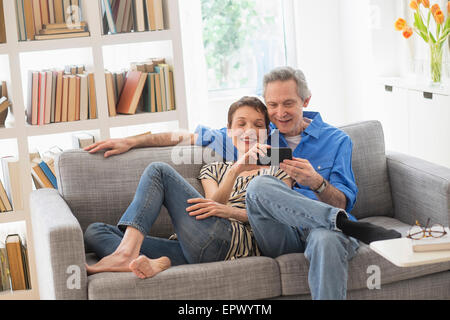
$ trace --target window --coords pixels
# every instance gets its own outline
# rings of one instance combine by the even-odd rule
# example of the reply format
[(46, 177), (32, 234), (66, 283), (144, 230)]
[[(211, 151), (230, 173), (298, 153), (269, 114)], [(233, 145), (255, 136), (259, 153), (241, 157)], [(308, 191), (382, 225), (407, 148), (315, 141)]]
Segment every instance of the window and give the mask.
[(272, 0), (201, 0), (202, 5), (203, 37), (208, 73), (208, 83), (210, 95), (217, 96), (235, 94), (262, 94), (262, 80), (264, 75), (273, 68), (287, 63), (286, 53), (284, 7), (286, 1)]

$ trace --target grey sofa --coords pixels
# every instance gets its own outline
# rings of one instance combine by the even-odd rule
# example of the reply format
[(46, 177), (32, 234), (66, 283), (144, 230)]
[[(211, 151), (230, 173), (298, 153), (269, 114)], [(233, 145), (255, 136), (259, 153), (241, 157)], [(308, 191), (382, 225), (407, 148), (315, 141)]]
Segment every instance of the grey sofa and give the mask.
[[(284, 255), (274, 259), (266, 257), (252, 257), (231, 261), (179, 266), (173, 267), (152, 278), (142, 280), (130, 273), (103, 273), (87, 276), (84, 265), (93, 263), (97, 260), (94, 254), (85, 252), (82, 233), (92, 222), (116, 223), (131, 201), (143, 170), (153, 161), (162, 161), (171, 164), (197, 189), (201, 191), (201, 186), (196, 177), (202, 164), (174, 164), (171, 160), (173, 154), (191, 155), (195, 160), (204, 150), (200, 147), (157, 148), (135, 149), (121, 155), (105, 159), (102, 153), (92, 155), (80, 150), (65, 151), (56, 162), (58, 190), (42, 189), (31, 193), (31, 215), (40, 294), (42, 299), (310, 299), (308, 283), (308, 262), (301, 253)], [(434, 221), (449, 226), (450, 212), (450, 169), (398, 153), (385, 153), (383, 130), (378, 121), (368, 121), (340, 127), (352, 138), (354, 144), (353, 167), (359, 191), (356, 205), (352, 213), (359, 219), (395, 229), (405, 234), (416, 219), (424, 224), (428, 217)], [(349, 263), (347, 299), (450, 299), (450, 262), (409, 268), (397, 267), (374, 252), (362, 242), (357, 254)], [(168, 213), (164, 209), (151, 232), (154, 236), (167, 237), (173, 232)], [(381, 288), (369, 290), (367, 284), (371, 272), (369, 266), (379, 266), (381, 273)]]

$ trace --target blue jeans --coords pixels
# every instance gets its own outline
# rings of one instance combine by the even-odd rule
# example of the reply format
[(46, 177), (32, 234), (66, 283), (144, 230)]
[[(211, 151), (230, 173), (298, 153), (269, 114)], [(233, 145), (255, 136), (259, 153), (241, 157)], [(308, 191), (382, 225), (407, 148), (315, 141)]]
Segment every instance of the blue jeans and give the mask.
[[(145, 170), (142, 175), (133, 200), (116, 226), (107, 225), (102, 223), (95, 223), (90, 225), (85, 232), (84, 238), (87, 249), (96, 253), (98, 257), (102, 258), (114, 252), (120, 243), (127, 226), (131, 226), (137, 229), (145, 236), (140, 253), (150, 258), (157, 258), (163, 256), (169, 257), (173, 265), (177, 265), (189, 263), (200, 263), (224, 260), (228, 252), (231, 243), (232, 231), (231, 222), (227, 219), (213, 216), (203, 220), (198, 220), (187, 213), (186, 208), (192, 205), (187, 203), (187, 199), (204, 197), (197, 191), (177, 172), (168, 164), (156, 162), (150, 164)], [(162, 205), (166, 207), (171, 218), (178, 240), (171, 240), (148, 236), (149, 231), (159, 215)]]
[(336, 208), (322, 202), (310, 199), (289, 188), (285, 183), (271, 176), (260, 176), (251, 181), (247, 190), (246, 199), (248, 218), (259, 248), (264, 255), (274, 258), (284, 254), (293, 253), (304, 253), (310, 263), (308, 279), (311, 294), (313, 299), (346, 299), (348, 271), (348, 261), (355, 255), (359, 245), (356, 239), (348, 237), (341, 232), (336, 230), (336, 217), (338, 213), (345, 210)]

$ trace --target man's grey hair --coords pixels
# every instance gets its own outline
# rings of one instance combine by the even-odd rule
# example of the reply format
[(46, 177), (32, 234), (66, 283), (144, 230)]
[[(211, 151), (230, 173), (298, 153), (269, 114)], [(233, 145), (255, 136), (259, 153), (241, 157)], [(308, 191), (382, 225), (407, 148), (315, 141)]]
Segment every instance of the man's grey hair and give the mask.
[(272, 82), (279, 81), (283, 81), (294, 80), (297, 84), (297, 92), (300, 98), (304, 101), (310, 97), (311, 97), (311, 92), (308, 87), (304, 73), (301, 70), (292, 68), (287, 66), (279, 67), (274, 69), (264, 76), (263, 85), (264, 90), (263, 95), (265, 98), (266, 89), (268, 84)]

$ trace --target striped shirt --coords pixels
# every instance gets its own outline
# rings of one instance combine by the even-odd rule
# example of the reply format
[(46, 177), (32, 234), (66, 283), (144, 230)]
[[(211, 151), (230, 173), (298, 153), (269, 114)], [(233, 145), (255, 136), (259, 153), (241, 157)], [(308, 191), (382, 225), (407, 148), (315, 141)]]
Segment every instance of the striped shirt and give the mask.
[[(232, 236), (230, 248), (225, 259), (226, 261), (248, 256), (257, 256), (261, 255), (249, 223), (247, 221), (246, 223), (230, 218), (232, 229)], [(271, 167), (262, 169), (252, 175), (246, 176), (238, 176), (232, 189), (227, 205), (242, 209), (246, 209), (246, 190), (250, 182), (254, 177), (262, 175), (270, 175), (282, 180), (289, 177), (285, 172), (277, 167)], [(233, 164), (233, 162), (216, 162), (203, 166), (197, 179), (212, 179), (220, 185), (226, 174)]]

